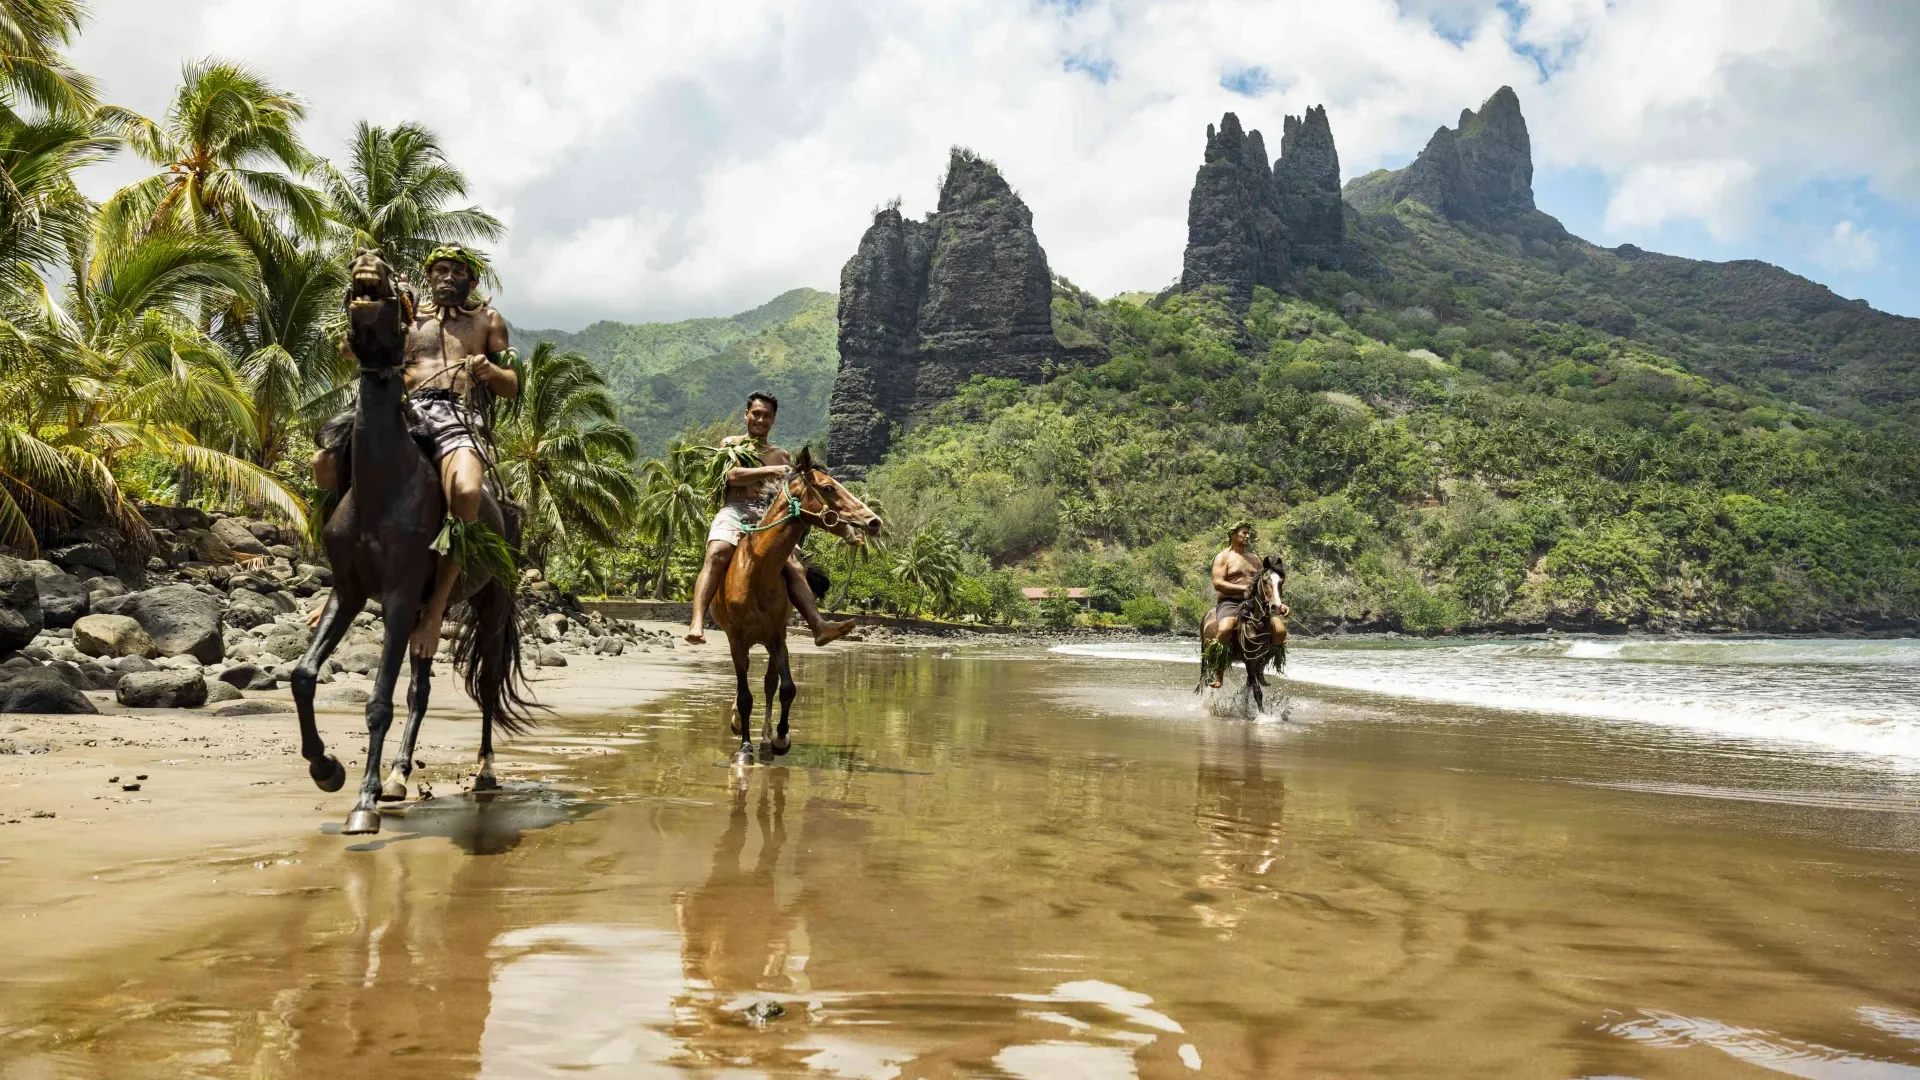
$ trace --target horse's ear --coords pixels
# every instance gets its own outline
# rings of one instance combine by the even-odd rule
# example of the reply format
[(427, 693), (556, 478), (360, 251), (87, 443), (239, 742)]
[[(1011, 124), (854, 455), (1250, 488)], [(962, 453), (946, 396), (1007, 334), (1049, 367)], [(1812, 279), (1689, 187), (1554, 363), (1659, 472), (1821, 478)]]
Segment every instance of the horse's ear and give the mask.
[(810, 471), (815, 467), (812, 457), (810, 445), (802, 447), (794, 463), (796, 468), (801, 471)]

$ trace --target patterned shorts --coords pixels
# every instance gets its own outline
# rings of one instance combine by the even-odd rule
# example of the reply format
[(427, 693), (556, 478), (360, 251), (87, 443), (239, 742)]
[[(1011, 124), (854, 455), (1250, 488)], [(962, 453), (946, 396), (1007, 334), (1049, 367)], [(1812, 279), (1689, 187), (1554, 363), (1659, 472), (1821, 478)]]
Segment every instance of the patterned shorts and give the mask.
[(441, 461), (459, 449), (470, 449), (485, 462), (490, 462), (485, 446), (483, 422), (462, 404), (442, 397), (416, 397), (408, 399), (413, 414), (409, 425), (415, 434), (425, 436), (433, 442), (435, 462)]
[(734, 546), (738, 545), (748, 526), (758, 525), (765, 516), (767, 505), (735, 501), (723, 504), (713, 520), (708, 537), (708, 542), (720, 541)]

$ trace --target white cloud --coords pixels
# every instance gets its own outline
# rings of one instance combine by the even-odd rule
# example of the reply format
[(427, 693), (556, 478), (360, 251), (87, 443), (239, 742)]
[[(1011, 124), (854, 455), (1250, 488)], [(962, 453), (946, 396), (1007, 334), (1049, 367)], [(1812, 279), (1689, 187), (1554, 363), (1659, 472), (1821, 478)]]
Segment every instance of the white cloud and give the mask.
[[(1541, 164), (1597, 168), (1613, 182), (1607, 222), (1623, 228), (1690, 217), (1727, 236), (1751, 227), (1778, 186), (1822, 175), (1867, 175), (1876, 193), (1920, 199), (1920, 96), (1899, 62), (1913, 17), (1810, 0), (1709, 0), (1681, 5), (1642, 0), (1531, 0), (1514, 13), (1488, 0), (921, 0), (752, 0), (694, 5), (647, 1), (468, 0), (449, 15), (384, 0), (338, 0), (321, 8), (286, 0), (94, 0), (94, 20), (75, 53), (117, 102), (157, 114), (185, 59), (212, 54), (252, 64), (311, 100), (310, 143), (336, 151), (356, 120), (428, 122), (475, 181), (475, 195), (514, 229), (499, 257), (504, 307), (517, 322), (577, 324), (593, 317), (667, 318), (741, 310), (798, 283), (831, 289), (875, 206), (898, 194), (914, 214), (931, 209), (948, 145), (962, 142), (995, 159), (1027, 200), (1055, 268), (1099, 293), (1158, 286), (1178, 275), (1187, 196), (1207, 125), (1232, 108), (1277, 151), (1281, 115), (1326, 103), (1348, 175), (1404, 164), (1434, 130), (1505, 82), (1520, 90)], [(1252, 67), (1267, 72), (1267, 89), (1252, 99), (1221, 87), (1222, 73)], [(122, 162), (89, 181), (99, 190), (134, 175)]]
[(1850, 220), (1843, 220), (1835, 224), (1820, 254), (1822, 262), (1837, 269), (1860, 272), (1872, 270), (1879, 265), (1880, 257), (1879, 245), (1871, 230), (1864, 230)]
[(1660, 226), (1678, 218), (1700, 221), (1717, 239), (1728, 239), (1741, 233), (1759, 210), (1754, 189), (1755, 169), (1745, 161), (1727, 159), (1710, 161), (1641, 165), (1626, 174), (1614, 189), (1606, 208), (1606, 225), (1614, 231)]

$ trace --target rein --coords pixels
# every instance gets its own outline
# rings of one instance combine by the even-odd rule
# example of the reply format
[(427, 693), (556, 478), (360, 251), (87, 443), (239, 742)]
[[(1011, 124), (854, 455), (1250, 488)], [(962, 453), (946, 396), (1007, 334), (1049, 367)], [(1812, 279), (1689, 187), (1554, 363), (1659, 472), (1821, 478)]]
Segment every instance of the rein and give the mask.
[[(788, 505), (786, 513), (774, 521), (759, 525), (742, 526), (743, 533), (758, 533), (772, 530), (797, 518), (804, 519), (805, 515), (799, 496), (793, 494), (789, 486), (788, 493)], [(839, 514), (829, 506), (820, 516), (820, 522), (823, 528), (832, 529), (840, 523)]]

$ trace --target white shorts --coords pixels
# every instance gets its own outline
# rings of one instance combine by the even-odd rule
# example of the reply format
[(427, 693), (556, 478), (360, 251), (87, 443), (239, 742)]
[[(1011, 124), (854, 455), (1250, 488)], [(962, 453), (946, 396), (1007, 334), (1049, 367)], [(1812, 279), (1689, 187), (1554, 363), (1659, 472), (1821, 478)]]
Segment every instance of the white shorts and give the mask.
[(737, 547), (748, 526), (757, 526), (765, 515), (765, 507), (739, 502), (728, 502), (722, 506), (714, 518), (708, 536), (708, 542), (720, 541)]

